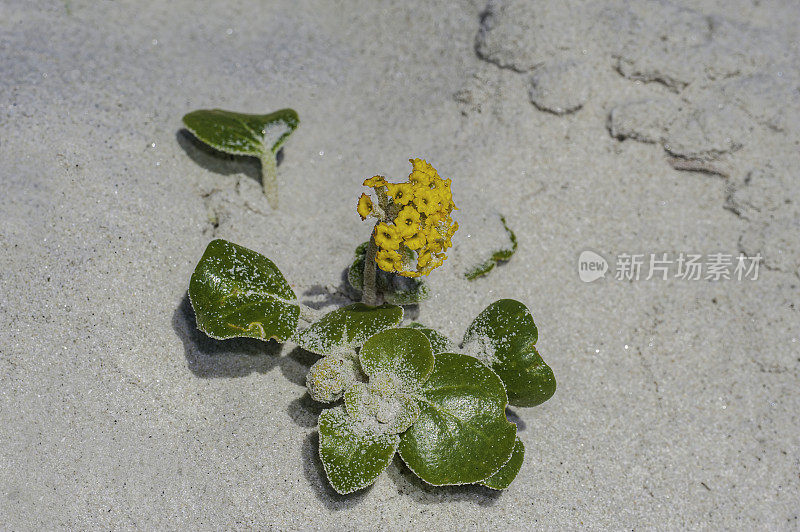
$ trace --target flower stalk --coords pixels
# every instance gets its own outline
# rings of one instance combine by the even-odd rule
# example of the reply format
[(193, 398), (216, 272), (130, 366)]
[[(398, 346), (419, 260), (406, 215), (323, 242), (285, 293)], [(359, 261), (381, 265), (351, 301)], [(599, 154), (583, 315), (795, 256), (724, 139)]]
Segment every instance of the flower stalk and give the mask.
[(261, 162), (262, 185), (264, 193), (270, 205), (274, 209), (278, 209), (278, 203), (277, 163), (275, 154), (269, 151), (262, 154), (259, 158)]
[(374, 306), (378, 304), (377, 298), (376, 279), (376, 260), (377, 246), (374, 239), (375, 232), (374, 229), (368, 244), (364, 264), (363, 279), (362, 302), (367, 305)]

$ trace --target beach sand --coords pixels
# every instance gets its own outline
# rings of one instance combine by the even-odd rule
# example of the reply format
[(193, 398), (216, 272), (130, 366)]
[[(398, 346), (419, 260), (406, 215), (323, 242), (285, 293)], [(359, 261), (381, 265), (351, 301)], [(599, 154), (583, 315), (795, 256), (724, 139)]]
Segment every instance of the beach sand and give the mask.
[[(682, 528), (787, 529), (799, 527), (800, 469), (800, 67), (800, 8), (791, 0), (532, 2), (347, 2), (116, 2), (11, 0), (0, 3), (0, 443), (0, 527), (7, 529), (378, 529)], [(529, 306), (539, 328), (539, 350), (559, 380), (555, 397), (539, 407), (511, 409), (528, 454), (517, 480), (503, 493), (474, 486), (430, 488), (396, 459), (373, 488), (341, 497), (328, 486), (317, 455), (316, 418), (323, 409), (306, 395), (305, 374), (316, 357), (290, 344), (211, 340), (197, 330), (186, 292), (193, 269), (210, 239), (224, 238), (261, 252), (276, 263), (304, 303), (325, 309), (348, 302), (342, 273), (372, 228), (354, 213), (363, 179), (376, 174), (404, 180), (410, 156), (425, 158), (450, 179), (463, 227), (455, 236), (453, 257), (427, 279), (433, 297), (406, 314), (459, 340), (474, 316), (495, 299), (511, 297)], [(302, 121), (282, 152), (278, 173), (281, 206), (274, 212), (261, 192), (258, 161), (213, 154), (182, 128), (181, 117), (190, 110), (216, 107), (257, 114), (292, 106)], [(650, 253), (764, 256), (757, 279), (646, 279)], [(476, 281), (462, 275), (492, 244), (477, 220), (502, 212), (520, 242), (514, 258)], [(607, 277), (587, 284), (578, 276), (578, 256), (589, 249), (609, 260)], [(646, 261), (639, 280), (614, 279), (617, 256), (641, 253)]]

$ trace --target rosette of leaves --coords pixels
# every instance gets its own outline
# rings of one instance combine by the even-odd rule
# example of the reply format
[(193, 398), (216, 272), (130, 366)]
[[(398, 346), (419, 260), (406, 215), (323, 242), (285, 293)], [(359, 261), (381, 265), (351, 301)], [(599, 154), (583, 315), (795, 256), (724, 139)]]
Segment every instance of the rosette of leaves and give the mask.
[(355, 303), (333, 311), (314, 322), (307, 328), (296, 333), (294, 339), (303, 349), (324, 356), (310, 368), (306, 381), (310, 397), (321, 402), (332, 402), (341, 398), (346, 388), (363, 379), (357, 358), (356, 349), (362, 346), (367, 339), (378, 332), (397, 325), (403, 320), (403, 307), (387, 304), (373, 307), (360, 303)]
[(296, 111), (286, 108), (267, 114), (245, 114), (217, 109), (192, 111), (183, 117), (183, 122), (187, 129), (203, 142), (215, 149), (228, 154), (258, 157), (261, 162), (263, 191), (273, 208), (277, 208), (278, 197), (277, 186), (277, 153), (299, 124), (299, 119)]
[(387, 329), (367, 339), (359, 353), (358, 362), (368, 381), (353, 384), (344, 392), (344, 408), (338, 407), (322, 412), (319, 421), (319, 452), (328, 480), (337, 492), (345, 494), (370, 486), (386, 468), (396, 452), (417, 476), (431, 485), (451, 485), (477, 483), (496, 489), (506, 488), (519, 471), (524, 450), (516, 435), (516, 426), (505, 418), (507, 399), (502, 382), (493, 371), (472, 357), (451, 353), (433, 354), (430, 342), (424, 333), (413, 328)]
[[(430, 296), (428, 287), (422, 279), (406, 277), (384, 271), (378, 268), (376, 272), (376, 282), (377, 292), (382, 293), (385, 301), (397, 305), (413, 305), (425, 300)], [(364, 242), (356, 248), (354, 261), (348, 271), (348, 282), (360, 298), (363, 288), (363, 277), (367, 246), (370, 242)]]
[(510, 260), (516, 250), (518, 245), (515, 233), (509, 228), (504, 216), (500, 215), (499, 217), (507, 236), (507, 241), (502, 243), (498, 243), (499, 248), (492, 252), (491, 256), (481, 263), (471, 268), (465, 272), (465, 277), (469, 280), (473, 280), (488, 274), (493, 268), (503, 262)]

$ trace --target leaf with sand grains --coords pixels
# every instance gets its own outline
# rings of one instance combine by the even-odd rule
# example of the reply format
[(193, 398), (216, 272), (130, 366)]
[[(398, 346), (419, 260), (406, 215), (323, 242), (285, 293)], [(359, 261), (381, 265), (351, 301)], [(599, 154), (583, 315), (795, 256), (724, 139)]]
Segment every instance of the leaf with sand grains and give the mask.
[(183, 116), (183, 123), (199, 140), (224, 153), (258, 157), (262, 165), (262, 183), (264, 192), (273, 208), (277, 207), (277, 168), (276, 154), (299, 124), (299, 119), (296, 111), (287, 108), (268, 114), (260, 115), (239, 113), (218, 109), (193, 111)]
[(273, 262), (257, 252), (221, 239), (217, 239), (209, 243), (190, 280), (189, 297), (196, 315), (198, 328), (213, 338), (220, 339), (239, 337), (248, 337), (268, 340), (272, 338), (283, 341), (290, 337), (296, 329), (300, 311), (294, 292)]
[(491, 304), (475, 318), (465, 334), (462, 346), (464, 352), (477, 358), (488, 365), (499, 375), (506, 387), (510, 404), (515, 406), (530, 407), (543, 403), (555, 393), (556, 381), (551, 368), (545, 363), (535, 347), (539, 332), (529, 311), (521, 302), (509, 299), (502, 299)]

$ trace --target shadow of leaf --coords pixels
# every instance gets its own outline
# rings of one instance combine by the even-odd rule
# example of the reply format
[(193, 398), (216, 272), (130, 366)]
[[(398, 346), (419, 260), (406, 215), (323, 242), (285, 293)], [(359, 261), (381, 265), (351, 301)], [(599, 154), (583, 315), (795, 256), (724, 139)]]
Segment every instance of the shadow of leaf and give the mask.
[(185, 356), (189, 367), (193, 374), (202, 378), (244, 377), (254, 372), (265, 374), (281, 362), (279, 355), (282, 345), (272, 340), (267, 342), (255, 339), (245, 338), (226, 340), (216, 340), (209, 337), (197, 328), (194, 313), (187, 294), (185, 294), (173, 315), (172, 324), (174, 330), (183, 343)]
[[(209, 146), (198, 139), (186, 128), (176, 131), (176, 140), (181, 147), (195, 163), (209, 171), (223, 175), (244, 174), (261, 184), (261, 168), (260, 163), (256, 157), (231, 155), (217, 150)], [(283, 149), (277, 153), (277, 164), (280, 165), (283, 159)]]
[(317, 402), (312, 399), (307, 392), (300, 397), (290, 402), (287, 409), (288, 414), (297, 425), (308, 428), (313, 428), (317, 426), (319, 416), (323, 410), (329, 408), (329, 405)]
[(319, 438), (318, 432), (314, 431), (306, 436), (303, 443), (302, 455), (304, 475), (311, 485), (315, 495), (328, 509), (336, 511), (351, 508), (358, 505), (370, 491), (371, 487), (346, 495), (339, 495), (329, 484), (318, 452)]
[(305, 350), (300, 347), (296, 347), (287, 355), (282, 357), (280, 365), (282, 373), (287, 379), (295, 384), (306, 387), (306, 376), (310, 368), (321, 356)]
[(496, 504), (502, 495), (501, 491), (494, 490), (478, 485), (442, 486), (433, 486), (426, 483), (414, 474), (403, 461), (397, 453), (393, 459), (394, 465), (387, 468), (386, 473), (396, 486), (400, 494), (412, 497), (415, 501), (426, 504), (451, 503), (457, 501), (469, 502), (488, 507)]
[(506, 416), (509, 421), (517, 425), (517, 433), (521, 432), (525, 430), (527, 426), (525, 422), (520, 418), (518, 414), (509, 407), (506, 410)]

